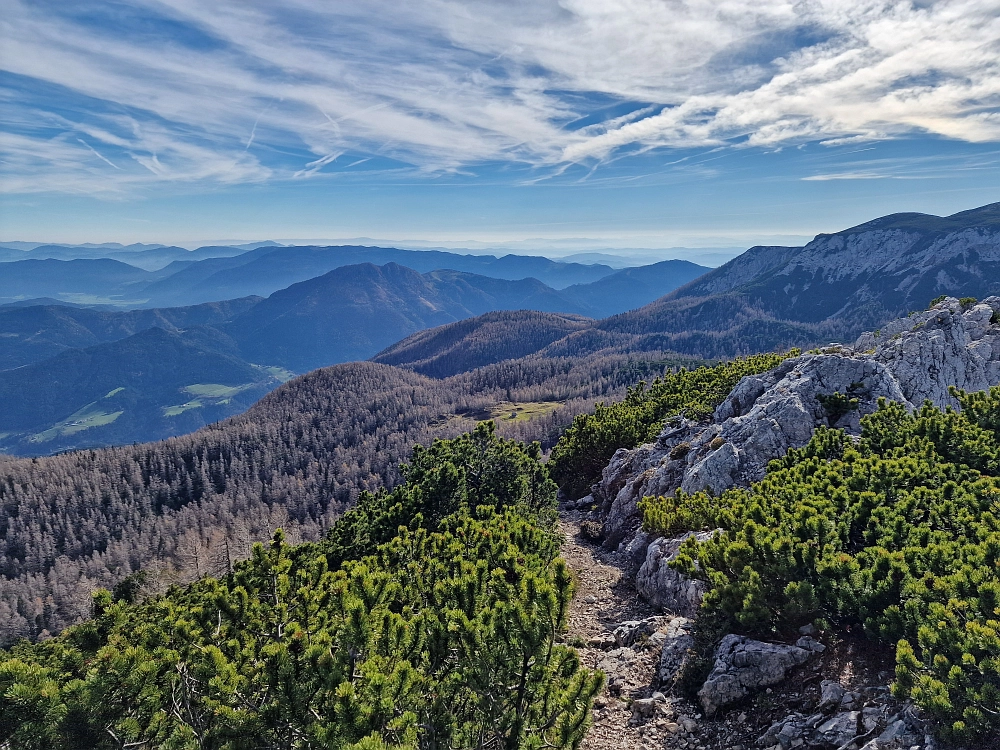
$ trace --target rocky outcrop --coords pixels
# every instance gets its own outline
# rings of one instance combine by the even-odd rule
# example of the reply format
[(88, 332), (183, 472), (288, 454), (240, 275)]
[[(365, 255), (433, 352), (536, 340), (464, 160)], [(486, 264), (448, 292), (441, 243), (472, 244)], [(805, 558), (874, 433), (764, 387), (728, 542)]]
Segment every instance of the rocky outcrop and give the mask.
[(698, 694), (699, 700), (706, 715), (713, 716), (719, 708), (738, 702), (756, 690), (778, 684), (783, 680), (791, 669), (804, 663), (810, 658), (812, 651), (795, 646), (767, 643), (731, 634), (723, 638), (716, 653), (714, 667)]
[[(807, 443), (818, 426), (831, 426), (859, 435), (862, 417), (876, 409), (882, 397), (914, 409), (927, 399), (939, 406), (955, 404), (948, 386), (974, 392), (1000, 383), (1000, 296), (975, 305), (952, 299), (861, 336), (853, 345), (834, 344), (787, 361), (766, 373), (742, 379), (708, 421), (696, 422), (681, 418), (667, 424), (655, 441), (633, 450), (618, 450), (589, 496), (574, 506), (600, 523), (605, 545), (626, 570), (631, 563), (638, 593), (649, 603), (673, 616), (626, 622), (600, 642), (609, 650), (597, 665), (608, 672), (612, 688), (621, 684), (647, 649), (659, 649), (656, 674), (648, 690), (632, 709), (632, 723), (664, 732), (669, 748), (757, 746), (766, 750), (932, 750), (937, 747), (931, 731), (911, 705), (894, 700), (884, 682), (890, 673), (870, 669), (862, 675), (842, 668), (849, 646), (824, 637), (815, 624), (803, 625), (795, 645), (764, 642), (733, 634), (724, 636), (715, 653), (711, 671), (698, 693), (701, 715), (678, 688), (679, 674), (687, 681), (697, 673), (686, 667), (698, 665), (693, 627), (705, 586), (687, 578), (670, 567), (686, 538), (706, 541), (713, 531), (659, 539), (641, 530), (638, 503), (643, 497), (704, 490), (717, 494), (732, 486), (745, 486), (762, 477), (769, 461)], [(750, 731), (750, 708), (723, 711), (764, 690), (771, 695), (754, 707), (767, 706), (768, 715)]]
[(819, 750), (840, 750), (844, 748), (861, 748), (865, 750), (908, 750), (913, 747), (934, 748), (937, 743), (927, 734), (924, 724), (908, 705), (901, 706), (893, 701), (887, 688), (881, 688), (862, 709), (843, 710), (830, 714), (820, 711), (811, 715), (794, 712), (773, 724), (757, 741), (757, 746), (771, 750), (786, 750), (797, 747)]
[(692, 533), (672, 539), (660, 538), (648, 545), (645, 559), (636, 576), (636, 587), (640, 595), (653, 605), (670, 612), (687, 617), (695, 617), (705, 590), (705, 583), (682, 576), (668, 564), (676, 559), (681, 546), (686, 539), (693, 536), (699, 541), (704, 541), (712, 537), (710, 532)]
[[(746, 486), (762, 477), (768, 462), (807, 442), (818, 425), (837, 427), (858, 434), (861, 416), (874, 411), (880, 398), (898, 401), (913, 409), (927, 399), (940, 406), (954, 403), (948, 391), (950, 385), (966, 390), (981, 390), (1000, 383), (1000, 326), (993, 322), (1000, 313), (1000, 297), (993, 297), (972, 306), (950, 297), (926, 311), (886, 324), (880, 331), (863, 334), (853, 346), (837, 344), (786, 361), (769, 372), (742, 379), (706, 424), (679, 418), (665, 427), (655, 442), (630, 450), (618, 450), (592, 491), (603, 518), (604, 548), (624, 550), (636, 537), (641, 525), (637, 504), (643, 497), (669, 494), (680, 488), (687, 492), (705, 490), (717, 494), (734, 485)], [(835, 392), (857, 401), (857, 408), (835, 409), (823, 401)], [(639, 565), (646, 561), (645, 549), (632, 546)], [(659, 597), (646, 585), (643, 595)]]

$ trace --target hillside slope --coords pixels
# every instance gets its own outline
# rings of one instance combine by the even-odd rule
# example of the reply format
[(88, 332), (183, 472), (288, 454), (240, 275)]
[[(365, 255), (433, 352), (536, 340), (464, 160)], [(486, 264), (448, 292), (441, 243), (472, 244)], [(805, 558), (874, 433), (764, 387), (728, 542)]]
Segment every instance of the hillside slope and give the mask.
[(59, 260), (55, 259), (29, 259), (3, 263), (0, 267), (0, 301), (15, 301), (19, 299), (39, 297), (60, 297), (64, 295), (119, 295), (135, 288), (150, 277), (149, 272), (115, 260), (102, 259)]
[(151, 439), (188, 432), (247, 408), (279, 382), (268, 371), (221, 352), (225, 346), (216, 330), (205, 328), (192, 328), (180, 333), (153, 327), (119, 341), (66, 351), (42, 362), (0, 372), (0, 452), (41, 454), (76, 448), (131, 442), (139, 435)]
[(261, 299), (252, 297), (187, 307), (131, 310), (99, 310), (63, 304), (8, 305), (0, 307), (0, 371), (41, 361), (69, 349), (87, 347), (119, 340), (153, 327), (174, 331), (194, 326), (208, 326), (221, 324), (247, 311)]
[(639, 267), (626, 268), (591, 283), (573, 285), (561, 291), (564, 296), (581, 304), (592, 318), (603, 318), (644, 305), (713, 270), (684, 260), (667, 260)]
[(506, 281), (452, 271), (440, 271), (424, 274), (392, 263), (381, 266), (366, 264), (344, 267), (276, 292), (222, 329), (239, 342), (241, 354), (251, 361), (280, 365), (300, 372), (339, 362), (365, 359), (415, 331), (469, 317), (491, 310), (534, 307), (546, 310), (573, 312), (574, 304), (561, 298), (559, 294), (534, 279)]
[(374, 356), (373, 361), (407, 368), (431, 377), (442, 378), (506, 360), (519, 358), (534, 353), (571, 332), (591, 327), (595, 321), (579, 316), (523, 310), (506, 312), (492, 312), (473, 318), (415, 333)]

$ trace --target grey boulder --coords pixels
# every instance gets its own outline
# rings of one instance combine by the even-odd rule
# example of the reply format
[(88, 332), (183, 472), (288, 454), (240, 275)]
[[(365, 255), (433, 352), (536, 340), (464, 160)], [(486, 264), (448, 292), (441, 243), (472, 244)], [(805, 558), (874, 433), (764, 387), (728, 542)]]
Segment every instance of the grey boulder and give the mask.
[(705, 589), (705, 584), (701, 581), (690, 579), (670, 567), (670, 563), (675, 560), (680, 549), (685, 540), (693, 536), (700, 542), (711, 538), (711, 532), (693, 532), (682, 536), (670, 539), (660, 537), (654, 541), (647, 547), (645, 559), (636, 576), (636, 588), (640, 595), (653, 605), (671, 613), (687, 617), (693, 617), (697, 614)]
[(811, 657), (811, 652), (796, 646), (768, 643), (730, 634), (724, 637), (718, 648), (713, 668), (697, 696), (706, 715), (713, 716), (720, 708), (742, 700), (756, 690), (780, 683), (793, 668), (806, 662)]

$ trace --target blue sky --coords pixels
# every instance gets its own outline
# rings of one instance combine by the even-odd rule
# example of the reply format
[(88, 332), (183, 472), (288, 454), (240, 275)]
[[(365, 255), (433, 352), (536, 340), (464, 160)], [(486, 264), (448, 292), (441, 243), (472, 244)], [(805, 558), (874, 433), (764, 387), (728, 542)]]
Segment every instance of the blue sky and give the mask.
[(163, 242), (189, 244), (218, 239), (375, 238), (403, 242), (582, 248), (745, 247), (754, 243), (793, 242), (895, 211), (913, 210), (944, 214), (1000, 200), (1000, 0), (939, 2), (656, 0), (444, 0), (324, 2), (313, 0), (176, 0), (120, 2), (0, 0), (0, 240)]

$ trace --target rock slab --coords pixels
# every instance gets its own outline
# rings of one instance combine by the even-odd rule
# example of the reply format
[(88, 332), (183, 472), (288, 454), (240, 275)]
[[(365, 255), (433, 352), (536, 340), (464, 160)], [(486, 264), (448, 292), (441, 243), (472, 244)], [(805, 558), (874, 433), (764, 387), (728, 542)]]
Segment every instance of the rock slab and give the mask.
[(724, 637), (717, 650), (713, 669), (698, 694), (699, 700), (706, 715), (713, 716), (720, 708), (738, 702), (756, 690), (780, 683), (793, 668), (806, 662), (811, 657), (811, 652), (795, 646), (762, 642), (741, 636), (731, 634)]

